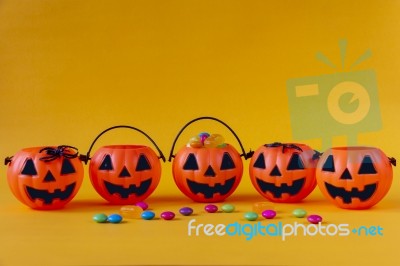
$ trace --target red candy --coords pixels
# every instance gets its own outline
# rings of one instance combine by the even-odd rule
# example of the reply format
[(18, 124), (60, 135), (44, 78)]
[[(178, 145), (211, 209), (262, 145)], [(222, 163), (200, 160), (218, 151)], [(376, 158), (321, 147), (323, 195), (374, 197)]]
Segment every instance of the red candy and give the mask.
[(162, 215), (160, 215), (162, 219), (166, 220), (170, 220), (174, 219), (175, 215), (175, 213), (170, 211), (166, 211), (162, 213), (160, 214)]

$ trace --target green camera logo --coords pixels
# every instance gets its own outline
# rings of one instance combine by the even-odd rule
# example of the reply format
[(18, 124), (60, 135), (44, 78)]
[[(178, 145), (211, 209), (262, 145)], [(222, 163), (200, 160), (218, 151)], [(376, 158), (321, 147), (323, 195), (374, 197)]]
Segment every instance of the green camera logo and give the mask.
[[(362, 70), (360, 71), (342, 72), (331, 74), (310, 77), (296, 78), (287, 80), (287, 90), (291, 123), (293, 138), (301, 140), (308, 139), (322, 139), (322, 148), (325, 149), (331, 147), (333, 136), (347, 136), (347, 145), (357, 145), (357, 134), (364, 132), (376, 131), (382, 128), (378, 96), (378, 92), (375, 72), (372, 70)], [(372, 54), (368, 49), (350, 68), (350, 69), (357, 65)], [(347, 41), (343, 40), (339, 44), (341, 49), (342, 61), (343, 68)], [(316, 58), (331, 66), (335, 66), (322, 53), (318, 53)]]

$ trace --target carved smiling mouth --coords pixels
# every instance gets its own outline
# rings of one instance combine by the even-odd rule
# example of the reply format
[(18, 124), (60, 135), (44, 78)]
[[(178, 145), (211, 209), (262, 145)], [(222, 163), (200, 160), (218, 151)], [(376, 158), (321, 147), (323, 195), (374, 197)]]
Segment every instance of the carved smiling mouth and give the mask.
[(117, 185), (107, 181), (104, 181), (105, 186), (109, 194), (113, 195), (114, 194), (118, 194), (122, 197), (120, 198), (126, 199), (131, 195), (135, 195), (140, 196), (146, 193), (148, 190), (151, 184), (152, 179), (148, 179), (146, 180), (141, 182), (139, 188), (135, 185), (131, 185), (127, 188), (126, 188), (121, 185)]
[(221, 195), (225, 195), (229, 193), (233, 187), (236, 177), (233, 177), (227, 180), (226, 180), (224, 185), (219, 184), (215, 184), (215, 186), (214, 187), (207, 185), (209, 184), (200, 183), (187, 179), (187, 182), (188, 186), (192, 193), (196, 194), (200, 193), (203, 194), (206, 199), (208, 199), (212, 198), (215, 193), (219, 193)]
[(340, 197), (343, 201), (343, 203), (348, 204), (352, 203), (352, 198), (357, 198), (361, 200), (361, 201), (365, 201), (369, 199), (373, 195), (376, 190), (377, 186), (377, 184), (375, 184), (365, 185), (364, 190), (361, 191), (356, 188), (352, 188), (352, 190), (351, 191), (347, 191), (343, 188), (337, 187), (332, 185), (325, 182), (325, 186), (329, 194), (332, 198)]
[(47, 205), (52, 204), (52, 203), (54, 199), (67, 200), (72, 194), (75, 188), (76, 184), (75, 182), (65, 187), (67, 188), (62, 191), (61, 189), (55, 189), (52, 193), (47, 190), (37, 189), (34, 188), (29, 186), (26, 186), (26, 190), (27, 194), (32, 201), (34, 201), (37, 199), (41, 200)]
[(280, 198), (284, 192), (292, 196), (298, 194), (303, 187), (303, 186), (305, 182), (305, 178), (298, 179), (294, 181), (293, 181), (291, 186), (286, 185), (288, 184), (283, 184), (279, 187), (274, 184), (275, 183), (266, 182), (258, 178), (256, 178), (258, 186), (264, 193), (269, 192), (274, 195), (275, 198)]

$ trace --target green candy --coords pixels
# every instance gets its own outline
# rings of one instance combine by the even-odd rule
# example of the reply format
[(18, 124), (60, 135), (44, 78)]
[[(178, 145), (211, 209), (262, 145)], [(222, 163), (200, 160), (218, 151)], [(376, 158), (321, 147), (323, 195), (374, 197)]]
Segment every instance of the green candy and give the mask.
[(307, 212), (305, 210), (301, 209), (296, 209), (292, 212), (294, 216), (298, 218), (302, 218), (306, 216), (307, 214)]
[(102, 214), (96, 214), (93, 216), (93, 220), (98, 223), (103, 223), (107, 222), (108, 216), (104, 214), (100, 213)]
[(234, 211), (235, 209), (234, 205), (230, 204), (224, 204), (221, 208), (223, 212), (228, 213), (230, 213)]
[(244, 218), (249, 221), (253, 221), (257, 220), (258, 216), (259, 215), (255, 212), (247, 212), (244, 214)]

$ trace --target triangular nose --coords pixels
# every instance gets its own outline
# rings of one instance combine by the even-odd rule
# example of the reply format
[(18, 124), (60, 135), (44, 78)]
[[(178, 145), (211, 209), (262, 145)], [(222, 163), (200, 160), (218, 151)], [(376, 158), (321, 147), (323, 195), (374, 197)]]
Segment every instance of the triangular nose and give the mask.
[(43, 182), (52, 182), (56, 181), (55, 177), (54, 177), (50, 171), (50, 169), (46, 174), (43, 180)]
[(204, 175), (205, 176), (211, 177), (215, 177), (216, 174), (215, 173), (212, 167), (209, 165)]
[(282, 176), (282, 175), (278, 167), (277, 166), (276, 164), (275, 166), (272, 170), (270, 174), (270, 176)]
[(346, 168), (344, 172), (342, 174), (340, 178), (340, 179), (347, 180), (351, 180), (352, 178), (350, 173), (348, 169)]
[(120, 174), (119, 173), (119, 177), (123, 178), (126, 177), (131, 177), (130, 173), (129, 172), (126, 167), (127, 166), (124, 166)]

